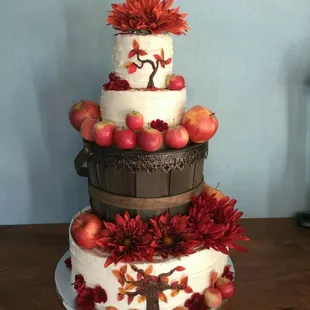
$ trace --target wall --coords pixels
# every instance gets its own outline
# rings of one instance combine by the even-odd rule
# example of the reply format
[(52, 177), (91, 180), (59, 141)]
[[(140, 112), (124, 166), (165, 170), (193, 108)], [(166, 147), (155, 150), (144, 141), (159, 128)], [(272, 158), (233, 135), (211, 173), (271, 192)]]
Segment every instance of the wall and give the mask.
[[(221, 190), (239, 199), (239, 206), (247, 217), (267, 217), (290, 216), (292, 212), (305, 207), (306, 187), (306, 98), (303, 81), (310, 73), (310, 26), (310, 1), (278, 0), (219, 0), (215, 1), (197, 0), (193, 1), (177, 1), (184, 12), (188, 11), (191, 30), (187, 37), (175, 37), (175, 70), (186, 77), (189, 97), (188, 105), (204, 104), (215, 111), (220, 121), (220, 126), (217, 136), (212, 140), (209, 159), (206, 163), (206, 180), (213, 185), (221, 181)], [(0, 224), (60, 222), (69, 221), (72, 215), (87, 204), (87, 182), (75, 174), (73, 161), (81, 146), (81, 139), (68, 123), (68, 111), (73, 103), (81, 99), (99, 100), (101, 86), (111, 70), (112, 29), (105, 24), (106, 12), (114, 1), (108, 0), (27, 0), (0, 0), (0, 81), (1, 107), (0, 136), (1, 141), (0, 156)]]

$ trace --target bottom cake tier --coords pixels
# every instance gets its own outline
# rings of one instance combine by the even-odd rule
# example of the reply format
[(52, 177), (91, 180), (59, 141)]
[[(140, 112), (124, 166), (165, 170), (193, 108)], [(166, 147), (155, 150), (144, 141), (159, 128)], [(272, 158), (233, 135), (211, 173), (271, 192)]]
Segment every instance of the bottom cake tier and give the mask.
[(104, 266), (107, 259), (107, 255), (95, 249), (89, 250), (83, 249), (75, 243), (70, 232), (70, 247), (72, 267), (71, 281), (76, 283), (76, 287), (82, 284), (90, 288), (98, 288), (98, 294), (104, 295), (95, 306), (97, 310), (122, 310), (145, 309), (149, 310), (162, 309), (170, 310), (175, 309), (187, 309), (187, 304), (198, 301), (192, 300), (195, 293), (202, 294), (206, 288), (210, 286), (210, 278), (212, 273), (216, 272), (221, 276), (228, 261), (228, 256), (217, 251), (204, 249), (199, 251), (191, 255), (178, 258), (170, 258), (166, 259), (154, 258), (154, 262), (136, 262), (128, 264), (124, 263), (112, 264), (107, 267)]

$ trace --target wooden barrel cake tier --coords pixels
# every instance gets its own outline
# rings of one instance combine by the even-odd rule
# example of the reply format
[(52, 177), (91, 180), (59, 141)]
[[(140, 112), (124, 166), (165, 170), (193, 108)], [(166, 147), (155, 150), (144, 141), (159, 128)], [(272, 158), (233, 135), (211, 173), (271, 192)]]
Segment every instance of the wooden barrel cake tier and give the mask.
[[(103, 219), (109, 221), (114, 221), (117, 213), (122, 214), (127, 210), (131, 216), (139, 214), (142, 219), (146, 220), (154, 216), (169, 210), (172, 215), (179, 213), (186, 213), (192, 196), (201, 191), (203, 186), (203, 165), (208, 153), (208, 143), (190, 145), (180, 150), (165, 149), (154, 153), (144, 152), (138, 149), (129, 151), (121, 150), (114, 147), (108, 148), (103, 148), (91, 142), (84, 141), (84, 147), (75, 159), (76, 170), (79, 175), (88, 177), (90, 202), (93, 212)], [(87, 167), (82, 166), (87, 162)]]

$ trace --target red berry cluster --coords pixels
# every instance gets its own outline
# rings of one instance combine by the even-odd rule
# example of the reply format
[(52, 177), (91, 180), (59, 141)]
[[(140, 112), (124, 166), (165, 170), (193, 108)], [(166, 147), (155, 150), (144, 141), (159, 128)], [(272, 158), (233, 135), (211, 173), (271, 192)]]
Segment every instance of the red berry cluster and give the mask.
[(130, 90), (131, 88), (127, 80), (120, 79), (115, 73), (110, 73), (109, 76), (109, 80), (111, 81), (103, 85), (103, 88), (106, 90), (116, 90), (120, 91), (125, 90)]
[(94, 310), (95, 308), (95, 303), (106, 303), (108, 299), (107, 296), (106, 291), (102, 288), (99, 286), (94, 287), (96, 288), (91, 288), (87, 287), (83, 276), (79, 274), (75, 276), (75, 282), (72, 284), (77, 292), (76, 302), (80, 310)]
[(151, 127), (161, 132), (163, 132), (167, 130), (168, 130), (169, 127), (167, 123), (162, 120), (158, 119), (157, 120), (153, 120), (150, 124), (150, 128)]

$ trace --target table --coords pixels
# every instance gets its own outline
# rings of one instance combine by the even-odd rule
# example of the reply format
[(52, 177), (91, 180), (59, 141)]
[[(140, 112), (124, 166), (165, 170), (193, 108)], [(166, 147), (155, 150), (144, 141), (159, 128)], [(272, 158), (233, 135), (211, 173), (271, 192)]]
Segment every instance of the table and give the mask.
[[(236, 282), (237, 290), (235, 295), (222, 310), (310, 310), (310, 230), (297, 227), (293, 219), (244, 219), (243, 224), (248, 230), (248, 234), (251, 239), (247, 244), (249, 250), (249, 254), (233, 253), (232, 257), (237, 273)], [(68, 224), (52, 224), (50, 225), (0, 226), (0, 310), (63, 310), (62, 306), (56, 296), (54, 280), (54, 271), (58, 261), (68, 248)]]

